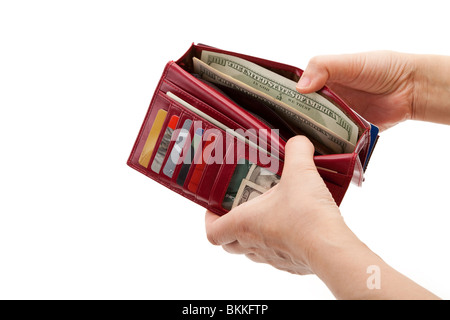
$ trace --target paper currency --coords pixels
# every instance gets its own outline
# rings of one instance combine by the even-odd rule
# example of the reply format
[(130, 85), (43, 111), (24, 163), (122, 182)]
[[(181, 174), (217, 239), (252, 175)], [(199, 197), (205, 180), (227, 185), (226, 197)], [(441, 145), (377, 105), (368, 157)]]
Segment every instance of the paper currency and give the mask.
[(216, 53), (208, 51), (203, 51), (201, 58), (202, 61), (216, 69), (260, 91), (265, 91), (268, 95), (281, 101), (300, 111), (315, 121), (328, 128), (332, 128), (334, 132), (351, 143), (356, 144), (358, 136), (358, 129), (356, 125), (345, 113), (332, 103), (317, 93), (303, 94), (296, 91), (296, 82), (282, 76), (258, 65), (243, 59), (228, 55)]
[(339, 137), (326, 128), (315, 122), (299, 112), (279, 101), (211, 67), (194, 57), (194, 71), (200, 74), (205, 80), (240, 91), (260, 101), (270, 107), (286, 121), (292, 125), (302, 130), (313, 142), (317, 150), (323, 154), (338, 153), (349, 153), (353, 151), (355, 146), (349, 142)]
[(245, 179), (253, 165), (250, 161), (244, 159), (242, 163), (238, 163), (236, 166), (233, 174), (230, 181), (222, 203), (222, 207), (228, 210), (231, 209), (235, 200), (243, 179)]
[(202, 76), (205, 80), (241, 91), (261, 101), (270, 107), (287, 121), (303, 130), (309, 137), (321, 143), (335, 153), (352, 152), (358, 139), (358, 127), (339, 108), (323, 97), (316, 93), (305, 95), (298, 93), (295, 88), (296, 83), (273, 72), (243, 59), (231, 56), (207, 51), (203, 51), (201, 60), (194, 58), (194, 71)]
[(273, 187), (280, 182), (280, 177), (277, 175), (255, 164), (252, 164), (252, 166), (249, 171), (246, 177), (246, 179), (266, 189), (269, 189)]
[(233, 208), (243, 203), (251, 200), (259, 196), (269, 190), (260, 186), (253, 182), (246, 179), (243, 179), (234, 201), (232, 209)]
[(270, 189), (280, 182), (280, 177), (266, 169), (252, 163), (247, 163), (251, 166), (247, 173), (246, 177), (241, 180), (239, 188), (234, 198), (232, 208), (233, 208), (258, 196), (262, 194)]

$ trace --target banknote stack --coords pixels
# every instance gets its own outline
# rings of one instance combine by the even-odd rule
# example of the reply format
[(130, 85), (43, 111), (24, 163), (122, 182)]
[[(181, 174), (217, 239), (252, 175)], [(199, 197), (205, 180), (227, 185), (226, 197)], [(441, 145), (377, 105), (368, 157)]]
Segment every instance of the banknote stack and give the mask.
[(296, 91), (296, 82), (251, 62), (234, 56), (208, 51), (203, 51), (200, 59), (193, 58), (195, 72), (205, 80), (246, 94), (271, 108), (282, 119), (298, 130), (297, 134), (306, 134), (314, 144), (318, 152), (322, 154), (349, 153), (353, 152), (358, 138), (359, 130), (357, 125), (337, 106), (318, 93), (302, 94)]
[(264, 193), (274, 186), (279, 183), (280, 177), (259, 166), (252, 164), (250, 169), (246, 177), (242, 181), (239, 188), (233, 203), (232, 209), (233, 208), (245, 202), (249, 201), (258, 196)]

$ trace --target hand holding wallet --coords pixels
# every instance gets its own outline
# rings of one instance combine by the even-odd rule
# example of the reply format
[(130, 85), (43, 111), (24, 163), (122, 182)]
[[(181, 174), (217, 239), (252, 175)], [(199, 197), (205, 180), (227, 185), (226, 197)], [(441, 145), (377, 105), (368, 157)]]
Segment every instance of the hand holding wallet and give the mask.
[(319, 173), (339, 206), (351, 181), (360, 186), (378, 136), (378, 129), (354, 112), (349, 106), (326, 87), (314, 94), (304, 95), (295, 91), (295, 85), (303, 71), (297, 68), (275, 62), (205, 46), (193, 44), (179, 60), (168, 62), (161, 78), (128, 161), (128, 165), (163, 185), (219, 215), (223, 215), (234, 207), (263, 193), (278, 183), (282, 172), (284, 156), (284, 147), (288, 139), (299, 134), (305, 135), (313, 142), (316, 152), (314, 158)]

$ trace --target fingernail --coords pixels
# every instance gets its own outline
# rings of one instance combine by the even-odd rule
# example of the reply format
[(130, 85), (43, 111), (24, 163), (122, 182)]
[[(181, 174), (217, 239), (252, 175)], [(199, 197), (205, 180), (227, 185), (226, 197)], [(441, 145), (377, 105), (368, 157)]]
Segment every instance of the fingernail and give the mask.
[(304, 89), (310, 86), (311, 82), (310, 78), (306, 76), (302, 76), (297, 84), (297, 86), (296, 87), (300, 89)]

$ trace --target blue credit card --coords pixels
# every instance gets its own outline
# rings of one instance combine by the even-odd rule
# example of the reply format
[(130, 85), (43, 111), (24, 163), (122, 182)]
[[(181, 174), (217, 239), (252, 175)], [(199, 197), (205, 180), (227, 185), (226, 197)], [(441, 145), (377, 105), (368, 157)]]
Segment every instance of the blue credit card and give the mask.
[(366, 169), (373, 151), (379, 136), (379, 128), (376, 126), (372, 124), (369, 125), (371, 125), (370, 136), (370, 142), (368, 151), (363, 168), (364, 168), (364, 172)]

